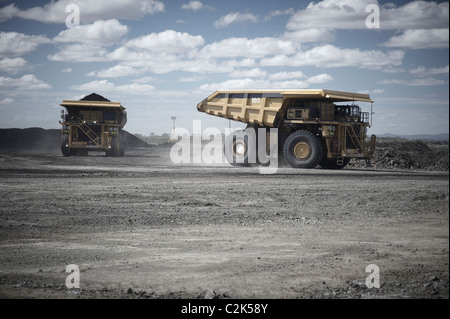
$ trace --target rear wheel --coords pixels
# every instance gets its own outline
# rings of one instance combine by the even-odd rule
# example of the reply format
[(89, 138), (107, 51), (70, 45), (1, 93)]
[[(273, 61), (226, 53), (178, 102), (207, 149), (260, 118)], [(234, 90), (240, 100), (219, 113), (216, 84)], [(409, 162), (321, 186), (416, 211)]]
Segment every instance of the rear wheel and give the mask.
[(296, 131), (288, 136), (284, 144), (283, 149), (284, 158), (292, 167), (297, 168), (313, 168), (317, 166), (322, 159), (323, 155), (323, 147), (321, 141), (313, 133), (306, 131)]
[(252, 161), (252, 154), (256, 154), (255, 149), (256, 145), (255, 140), (253, 135), (242, 131), (232, 132), (226, 139), (225, 142), (225, 156), (227, 160), (231, 165), (238, 166), (245, 166), (249, 165)]

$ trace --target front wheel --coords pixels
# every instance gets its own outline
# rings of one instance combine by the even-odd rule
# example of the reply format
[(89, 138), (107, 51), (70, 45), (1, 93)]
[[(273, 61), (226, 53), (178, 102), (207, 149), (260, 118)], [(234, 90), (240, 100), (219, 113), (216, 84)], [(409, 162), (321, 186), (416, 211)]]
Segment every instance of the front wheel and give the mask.
[(322, 159), (323, 155), (323, 147), (321, 142), (317, 136), (310, 132), (306, 131), (296, 131), (288, 136), (284, 144), (283, 149), (283, 153), (286, 160), (292, 167), (297, 168), (313, 168), (317, 166)]
[(69, 136), (67, 135), (62, 135), (61, 138), (61, 143), (60, 141), (61, 147), (61, 151), (63, 155), (63, 156), (67, 157), (75, 155), (74, 154), (74, 150), (70, 149), (68, 146), (69, 140)]
[(111, 141), (110, 149), (106, 151), (106, 156), (109, 157), (115, 157), (124, 156), (124, 148), (122, 134), (119, 133), (119, 135), (114, 136)]

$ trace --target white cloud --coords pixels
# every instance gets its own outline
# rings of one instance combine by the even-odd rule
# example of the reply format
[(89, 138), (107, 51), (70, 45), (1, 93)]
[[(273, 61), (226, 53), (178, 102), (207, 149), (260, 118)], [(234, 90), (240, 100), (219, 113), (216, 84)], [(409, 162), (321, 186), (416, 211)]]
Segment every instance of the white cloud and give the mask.
[(19, 73), (26, 68), (27, 64), (27, 61), (22, 58), (18, 57), (16, 58), (4, 58), (0, 60), (0, 71), (3, 72), (11, 74), (15, 74)]
[(305, 77), (305, 76), (301, 71), (297, 71), (289, 72), (283, 71), (285, 72), (280, 72), (272, 74), (269, 75), (269, 79), (278, 81), (279, 80), (296, 79)]
[(186, 82), (184, 83), (193, 82), (197, 82), (202, 80), (205, 78), (202, 76), (193, 76), (191, 77), (183, 77), (178, 80), (181, 82)]
[(213, 10), (214, 8), (208, 5), (206, 5), (199, 1), (190, 1), (190, 2), (181, 6), (181, 9), (190, 10), (194, 11), (195, 12), (201, 10)]
[(429, 86), (442, 85), (446, 83), (444, 80), (437, 79), (433, 78), (423, 78), (419, 79), (414, 79), (408, 80), (394, 79), (382, 80), (377, 83), (380, 84), (389, 85), (393, 84), (409, 86)]
[(89, 76), (104, 78), (114, 78), (126, 76), (133, 75), (141, 74), (146, 71), (145, 69), (141, 68), (135, 68), (130, 66), (124, 65), (117, 65), (110, 68), (98, 71), (94, 71), (87, 74)]
[(213, 24), (215, 28), (223, 28), (235, 23), (243, 23), (248, 22), (255, 23), (259, 21), (259, 17), (251, 13), (232, 12), (222, 17), (220, 17), (218, 21), (217, 19)]
[(202, 74), (209, 73), (225, 73), (232, 72), (234, 68), (233, 61), (228, 61), (221, 63), (216, 62), (218, 61), (212, 60), (207, 60), (195, 59), (193, 60), (189, 60), (172, 63), (173, 67), (183, 71)]
[(383, 45), (389, 47), (418, 49), (427, 48), (448, 48), (449, 38), (449, 2), (440, 3), (421, 1), (413, 1), (400, 6), (390, 3), (380, 6), (376, 0), (324, 0), (316, 3), (312, 2), (304, 9), (297, 11), (289, 20), (286, 27), (289, 31), (285, 33), (284, 38), (302, 42), (329, 41), (335, 38), (333, 30), (339, 29), (354, 30), (366, 30), (366, 19), (370, 13), (365, 11), (369, 4), (379, 5), (380, 10), (380, 30), (403, 30), (402, 34), (391, 38)]
[(388, 47), (393, 47), (414, 49), (437, 48), (449, 48), (449, 28), (446, 29), (439, 29), (417, 30), (407, 30), (399, 36), (395, 36), (391, 37), (388, 41), (381, 45)]
[(66, 73), (71, 73), (72, 72), (72, 68), (64, 68), (66, 69), (62, 69), (61, 72)]
[(410, 71), (409, 73), (414, 75), (421, 76), (428, 76), (432, 75), (449, 74), (449, 65), (446, 65), (448, 66), (437, 68), (430, 68), (428, 69), (422, 66), (417, 67), (417, 68)]
[[(249, 70), (237, 70), (230, 73), (229, 75), (234, 78), (240, 78), (235, 80), (226, 81), (218, 84), (216, 83), (213, 85), (228, 88), (259, 88), (263, 89), (278, 88), (304, 88), (309, 86), (309, 84), (314, 84), (325, 83), (333, 80), (332, 76), (328, 74), (319, 74), (311, 77), (304, 81), (295, 80), (300, 78), (304, 78), (305, 76), (301, 71), (287, 72), (280, 72), (268, 75), (267, 72), (258, 68), (254, 68)], [(251, 78), (257, 78), (261, 80), (254, 80)], [(282, 81), (284, 80), (291, 80), (289, 81)]]
[(79, 85), (75, 85), (71, 87), (72, 90), (81, 91), (92, 92), (117, 93), (131, 95), (150, 95), (156, 90), (152, 85), (135, 83), (123, 85), (116, 85), (106, 80), (96, 80), (83, 84)]
[(273, 17), (276, 17), (286, 15), (292, 15), (295, 13), (295, 9), (291, 8), (283, 10), (276, 10), (272, 11), (262, 19), (265, 22), (272, 20)]
[(326, 0), (315, 3), (316, 2), (310, 2), (306, 9), (297, 11), (289, 20), (286, 27), (290, 30), (296, 30), (313, 29), (318, 27), (326, 29), (362, 29), (366, 28), (365, 24), (365, 20), (368, 14), (365, 11), (368, 4), (374, 3), (374, 0), (363, 0), (359, 1), (349, 0)]
[[(154, 13), (164, 12), (164, 5), (162, 2), (153, 0), (133, 0), (121, 1), (99, 0), (94, 1), (86, 0), (77, 0), (76, 3), (80, 10), (80, 15), (82, 23), (88, 23), (113, 17), (117, 19), (125, 19), (134, 20), (139, 19), (146, 15), (156, 14)], [(74, 0), (59, 0), (52, 1), (41, 7), (35, 7), (24, 10), (19, 9), (14, 3), (0, 9), (0, 21), (5, 21), (15, 17), (24, 19), (50, 23), (64, 23), (69, 13), (64, 12), (69, 4), (74, 4)]]
[[(107, 55), (107, 60), (119, 60), (121, 65), (132, 67), (136, 69), (141, 69), (146, 72), (150, 72), (160, 74), (176, 71), (184, 71), (197, 73), (230, 72), (233, 70), (234, 66), (229, 64), (233, 61), (228, 61), (221, 63), (211, 59), (200, 59), (195, 56), (189, 57), (182, 53), (176, 54), (170, 54), (163, 52), (154, 52), (146, 50), (134, 50), (124, 47), (120, 47)], [(173, 49), (177, 49), (175, 46)]]
[(362, 90), (358, 91), (358, 93), (367, 94), (380, 94), (384, 93), (384, 89), (376, 89), (372, 90)]
[(289, 40), (303, 43), (310, 42), (329, 42), (335, 40), (335, 33), (333, 30), (324, 28), (312, 28), (310, 29), (297, 30), (292, 32), (286, 32), (281, 38)]
[(257, 64), (255, 59), (253, 58), (244, 58), (240, 60), (228, 60), (222, 63), (224, 65), (228, 66), (232, 68), (237, 67), (253, 67)]
[(35, 50), (38, 46), (42, 44), (49, 43), (50, 41), (47, 37), (43, 36), (27, 35), (21, 33), (13, 32), (0, 32), (0, 58), (7, 57), (14, 57), (23, 55), (31, 52)]
[(185, 53), (196, 48), (197, 47), (203, 45), (204, 41), (203, 37), (199, 35), (197, 36), (193, 36), (187, 33), (178, 32), (173, 30), (167, 30), (159, 33), (153, 33), (133, 39), (127, 42), (125, 46), (130, 48), (169, 53)]
[(10, 5), (0, 8), (0, 22), (6, 21), (16, 16), (19, 11), (19, 9), (14, 5), (16, 4), (10, 4)]
[(390, 85), (391, 84), (406, 84), (406, 81), (405, 80), (395, 79), (386, 79), (388, 80), (384, 80), (378, 81), (378, 84)]
[(325, 0), (318, 2), (310, 2), (306, 8), (298, 11), (291, 17), (287, 24), (288, 30), (299, 30), (317, 28), (317, 26), (328, 29), (366, 29), (365, 22), (370, 13), (366, 12), (366, 9), (369, 4), (375, 4), (380, 6), (380, 25), (381, 29), (399, 30), (418, 29), (443, 28), (448, 27), (449, 17), (449, 6), (448, 2), (443, 2), (439, 4), (435, 2), (413, 1), (402, 6), (397, 7), (394, 3), (389, 3), (385, 5), (379, 5), (377, 0)]
[(448, 1), (439, 3), (432, 1), (412, 1), (402, 6), (397, 7), (391, 3), (381, 7), (380, 18), (380, 27), (383, 29), (395, 29), (399, 30), (416, 29), (427, 29), (448, 28), (449, 22), (449, 5)]
[(52, 61), (67, 62), (104, 62), (111, 61), (112, 58), (108, 56), (108, 51), (100, 46), (84, 44), (73, 44), (63, 46), (57, 53), (48, 55), (48, 59)]
[(258, 80), (246, 78), (244, 79), (235, 79), (217, 83), (204, 84), (199, 87), (200, 90), (209, 91), (220, 90), (243, 89), (301, 89), (309, 87), (309, 83), (301, 81), (296, 80), (288, 81), (280, 81)]
[(407, 83), (406, 84), (406, 85), (411, 86), (429, 86), (442, 85), (446, 83), (445, 81), (439, 79), (431, 78), (425, 78), (421, 79), (414, 79)]
[(284, 15), (291, 15), (295, 13), (295, 10), (292, 8), (288, 8), (290, 9), (282, 10), (276, 10), (272, 11), (269, 13), (269, 17), (274, 17)]
[(32, 74), (28, 74), (18, 78), (12, 78), (0, 76), (0, 87), (6, 87), (13, 88), (16, 90), (35, 90), (48, 89), (52, 86), (38, 79)]
[(404, 54), (402, 51), (391, 51), (386, 53), (376, 50), (342, 49), (332, 45), (329, 44), (321, 46), (317, 46), (307, 51), (301, 51), (291, 57), (285, 54), (278, 55), (270, 58), (265, 58), (261, 60), (261, 65), (266, 66), (305, 66), (328, 67), (355, 67), (369, 69), (379, 69), (387, 67), (401, 65)]
[(383, 72), (386, 73), (400, 73), (405, 72), (405, 69), (396, 67), (389, 66), (380, 70)]
[(333, 81), (333, 79), (331, 75), (324, 73), (323, 74), (319, 74), (311, 77), (307, 80), (308, 83), (315, 84), (325, 83), (328, 82)]
[(154, 77), (146, 76), (148, 77), (144, 77), (137, 79), (133, 80), (134, 83), (144, 83), (155, 82), (159, 82), (160, 80)]
[(14, 99), (10, 98), (5, 98), (1, 100), (0, 101), (0, 105), (6, 105), (11, 103), (14, 102)]
[(242, 38), (230, 38), (204, 46), (199, 52), (199, 56), (208, 58), (215, 57), (238, 57), (240, 56), (248, 58), (261, 58), (267, 56), (274, 55), (282, 52), (286, 54), (292, 54), (296, 52), (299, 46), (291, 41), (281, 40), (269, 37), (264, 38), (256, 38), (252, 39)]
[(254, 69), (244, 70), (236, 70), (230, 73), (229, 76), (233, 78), (263, 78), (267, 76), (267, 72), (264, 71), (258, 68), (252, 68)]
[(93, 45), (107, 46), (115, 43), (128, 33), (128, 27), (121, 24), (117, 19), (112, 19), (110, 20), (100, 20), (88, 25), (81, 25), (77, 27), (68, 29), (60, 32), (53, 40), (58, 43), (81, 43)]

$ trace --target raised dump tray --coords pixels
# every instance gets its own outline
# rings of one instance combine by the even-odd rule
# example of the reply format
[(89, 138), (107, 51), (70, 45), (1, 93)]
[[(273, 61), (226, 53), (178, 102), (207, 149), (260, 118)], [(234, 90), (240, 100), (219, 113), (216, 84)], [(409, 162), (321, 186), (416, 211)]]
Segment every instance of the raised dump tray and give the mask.
[(235, 91), (216, 91), (197, 105), (197, 109), (208, 114), (250, 124), (255, 124), (261, 126), (276, 127), (277, 122), (285, 113), (289, 100), (300, 100), (304, 101), (313, 100), (317, 102), (317, 107), (319, 107), (324, 115), (328, 114), (326, 120), (332, 120), (333, 116), (329, 115), (334, 110), (333, 105), (334, 102), (343, 102), (354, 101), (373, 102), (367, 94), (327, 90), (319, 89), (321, 90), (273, 90), (267, 91), (257, 90)]

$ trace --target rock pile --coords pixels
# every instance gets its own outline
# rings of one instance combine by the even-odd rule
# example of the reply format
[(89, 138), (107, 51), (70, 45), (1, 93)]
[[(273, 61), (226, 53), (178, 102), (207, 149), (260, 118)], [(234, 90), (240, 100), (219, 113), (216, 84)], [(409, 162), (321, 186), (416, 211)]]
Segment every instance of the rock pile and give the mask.
[(349, 163), (348, 167), (387, 169), (429, 170), (440, 171), (449, 171), (449, 152), (448, 145), (441, 148), (430, 148), (424, 141), (418, 140), (408, 140), (397, 138), (377, 138), (376, 148), (373, 157), (368, 164), (364, 161), (358, 161), (354, 160)]

